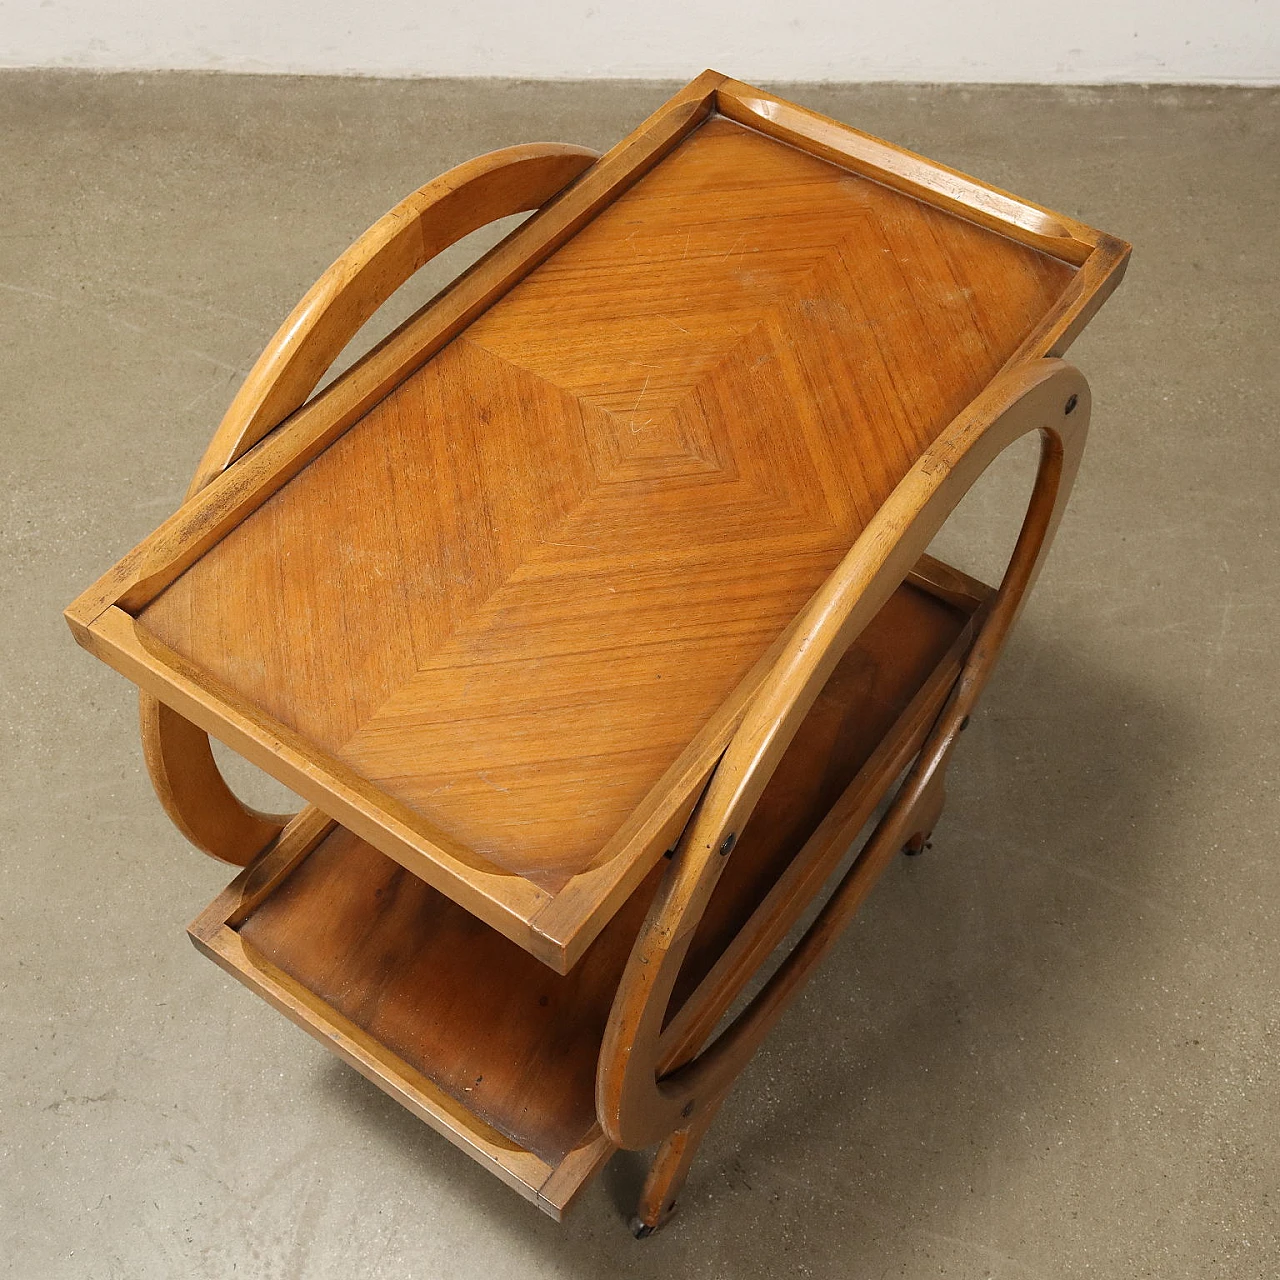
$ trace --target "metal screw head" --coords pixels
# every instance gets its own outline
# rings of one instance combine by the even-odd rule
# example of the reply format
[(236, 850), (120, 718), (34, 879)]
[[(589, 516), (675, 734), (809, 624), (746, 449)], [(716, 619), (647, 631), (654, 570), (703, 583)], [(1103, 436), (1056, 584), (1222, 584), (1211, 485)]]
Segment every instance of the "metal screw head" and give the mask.
[(694, 1101), (689, 1101), (681, 1111), (682, 1118), (688, 1118), (693, 1114), (695, 1107)]
[(1072, 394), (1066, 402), (1064, 409), (1064, 414), (1069, 415), (1074, 411), (1078, 404), (1078, 395)]
[(731, 832), (726, 837), (719, 849), (720, 856), (727, 856), (731, 851), (736, 841), (736, 833)]

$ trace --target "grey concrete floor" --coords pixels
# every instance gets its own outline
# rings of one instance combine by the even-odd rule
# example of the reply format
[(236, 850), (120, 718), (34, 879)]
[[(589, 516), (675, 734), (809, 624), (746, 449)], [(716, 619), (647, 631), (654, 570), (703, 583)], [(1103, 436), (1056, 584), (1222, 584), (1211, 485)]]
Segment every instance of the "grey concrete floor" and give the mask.
[[(951, 803), (930, 855), (897, 865), (732, 1095), (667, 1233), (638, 1244), (620, 1217), (638, 1165), (622, 1157), (557, 1227), (192, 951), (182, 927), (229, 877), (170, 829), (142, 773), (130, 686), (75, 648), (58, 613), (67, 601), (170, 511), (235, 385), (291, 304), (350, 239), (397, 198), (449, 164), (504, 143), (547, 138), (608, 145), (670, 91), (652, 83), (529, 84), (5, 73), (0, 78), (0, 373), (3, 791), (0, 795), (0, 1272), (26, 1280), (97, 1277), (869, 1277), (1273, 1277), (1280, 1273), (1279, 864), (1277, 805), (1280, 530), (1276, 297), (1280, 297), (1280, 95), (1270, 91), (781, 86), (792, 97), (1132, 240), (1130, 277), (1072, 353), (1095, 386), (1095, 430), (1075, 500), (1040, 588), (952, 773)], [(971, 564), (990, 565), (1019, 495), (997, 475), (950, 535)], [(457, 253), (424, 286), (457, 269)]]

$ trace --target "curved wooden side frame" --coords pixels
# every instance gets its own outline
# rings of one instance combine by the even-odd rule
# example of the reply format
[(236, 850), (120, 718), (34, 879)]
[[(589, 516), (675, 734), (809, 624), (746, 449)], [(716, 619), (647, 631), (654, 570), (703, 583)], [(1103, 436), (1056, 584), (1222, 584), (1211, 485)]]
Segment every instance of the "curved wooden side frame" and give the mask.
[(595, 162), (599, 154), (587, 148), (565, 144), (527, 144), (494, 151), (458, 166), (420, 188), (379, 219), (336, 260), (305, 295), (268, 344), (246, 378), (203, 456), (187, 495), (192, 496), (303, 404), (348, 342), (387, 299), (424, 264), (469, 233), (500, 218), (541, 207)]
[[(268, 344), (243, 383), (204, 453), (185, 496), (192, 498), (305, 402), (349, 341), (388, 298), (428, 261), (469, 233), (496, 220), (545, 205), (599, 158), (595, 151), (571, 144), (518, 145), (488, 153), (454, 168), (418, 189), (376, 222), (336, 260), (305, 295)], [(289, 818), (259, 813), (241, 803), (226, 785), (214, 760), (208, 736), (144, 691), (140, 696), (141, 731), (147, 768), (165, 811), (188, 840), (212, 856), (235, 865), (246, 865), (279, 836)]]
[[(642, 1201), (636, 1234), (645, 1234), (663, 1222), (706, 1123), (787, 1004), (828, 950), (894, 854), (937, 817), (945, 765), (1046, 555), (1077, 472), (1088, 424), (1090, 394), (1082, 374), (1060, 360), (1042, 360), (1010, 369), (949, 426), (912, 468), (807, 608), (801, 623), (725, 752), (679, 846), (635, 944), (609, 1019), (597, 1075), (597, 1106), (602, 1125), (612, 1142), (634, 1150), (664, 1140)], [(996, 456), (1015, 440), (1032, 431), (1041, 433), (1041, 458), (1024, 522), (1000, 585), (951, 693), (890, 808), (807, 932), (752, 1001), (709, 1047), (697, 1052), (738, 991), (726, 993), (718, 1007), (681, 1012), (667, 1025), (669, 999), (694, 932), (736, 840), (786, 748), (838, 661), (911, 569), (946, 518)], [(781, 938), (806, 904), (799, 903), (791, 920), (770, 922)]]
[(155, 791), (172, 822), (191, 843), (218, 860), (242, 867), (277, 838), (292, 816), (261, 813), (243, 804), (228, 787), (213, 757), (208, 735), (145, 691), (139, 695), (140, 727), (145, 760)]

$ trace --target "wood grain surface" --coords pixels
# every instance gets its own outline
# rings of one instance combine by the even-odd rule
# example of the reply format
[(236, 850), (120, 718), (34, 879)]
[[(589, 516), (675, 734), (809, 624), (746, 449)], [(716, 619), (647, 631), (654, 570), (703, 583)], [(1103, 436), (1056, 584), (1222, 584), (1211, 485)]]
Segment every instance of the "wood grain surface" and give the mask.
[(193, 566), (141, 614), (141, 623), (172, 648), (496, 865), (554, 891), (585, 869), (841, 557), (922, 449), (996, 372), (1073, 277), (1073, 267), (722, 118), (713, 118)]
[[(603, 157), (551, 143), (490, 154), (429, 183), (372, 227), (304, 298), (256, 365), (216, 435), (183, 507), (71, 605), (66, 615), (79, 642), (142, 686), (144, 740), (162, 802), (196, 844), (247, 868), (190, 928), (196, 945), (420, 1117), (557, 1218), (615, 1149), (660, 1144), (632, 1228), (645, 1235), (668, 1220), (697, 1147), (737, 1076), (900, 849), (920, 847), (943, 810), (946, 766), (1048, 550), (1078, 468), (1089, 420), (1089, 385), (1057, 357), (1121, 279), (1129, 246), (1092, 228), (714, 72), (705, 72)], [(958, 502), (1003, 449), (1031, 432), (1041, 439), (1036, 480), (1012, 557), (995, 591), (930, 558), (925, 550)], [(504, 211), (537, 207), (534, 216), (318, 395), (321, 371), (388, 293), (447, 242)], [(204, 734), (213, 732), (312, 802), (289, 822), (242, 807), (217, 775)], [(743, 1003), (749, 984), (826, 886), (831, 892), (778, 966)], [(887, 800), (870, 836), (836, 878), (851, 843)]]

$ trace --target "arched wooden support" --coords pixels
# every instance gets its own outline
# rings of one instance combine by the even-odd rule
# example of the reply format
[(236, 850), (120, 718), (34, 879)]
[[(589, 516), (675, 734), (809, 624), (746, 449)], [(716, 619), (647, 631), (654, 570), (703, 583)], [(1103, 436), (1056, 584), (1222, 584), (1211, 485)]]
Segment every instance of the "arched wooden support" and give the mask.
[[(1089, 413), (1089, 388), (1077, 370), (1059, 360), (1044, 360), (1010, 369), (947, 428), (911, 469), (813, 600), (722, 757), (679, 846), (637, 939), (611, 1012), (596, 1077), (600, 1122), (612, 1141), (630, 1150), (664, 1142), (640, 1207), (638, 1230), (664, 1221), (705, 1127), (698, 1118), (715, 1109), (788, 1003), (835, 941), (886, 865), (910, 837), (932, 826), (940, 806), (945, 765), (1041, 565), (1066, 504), (1082, 451)], [(780, 758), (840, 658), (906, 575), (955, 506), (1000, 452), (1031, 430), (1040, 432), (1041, 452), (1036, 480), (1020, 534), (1003, 577), (947, 702), (886, 814), (809, 929), (758, 994), (709, 1047), (698, 1051), (751, 975), (742, 971), (709, 1002), (693, 998), (668, 1021), (669, 999), (695, 930), (736, 841)], [(804, 911), (807, 898), (756, 928), (776, 945)]]
[(464, 236), (500, 218), (542, 207), (599, 157), (588, 148), (564, 144), (527, 144), (494, 151), (458, 166), (420, 188), (379, 219), (341, 255), (299, 302), (251, 369), (205, 452), (187, 495), (192, 496), (303, 404), (349, 341), (386, 300), (422, 266)]
[[(253, 366), (206, 449), (187, 492), (189, 500), (303, 404), (348, 343), (381, 305), (427, 262), (466, 235), (498, 219), (541, 207), (565, 188), (599, 157), (591, 149), (565, 144), (527, 144), (494, 151), (455, 167), (417, 190), (371, 226), (325, 272), (294, 309)], [(245, 866), (279, 835), (288, 818), (258, 813), (239, 802), (221, 777), (207, 735), (145, 692), (140, 695), (140, 717), (145, 759), (155, 790), (171, 819), (191, 842), (213, 857)]]
[(221, 861), (243, 866), (275, 839), (289, 820), (289, 816), (259, 813), (238, 800), (224, 780), (213, 757), (208, 735), (152, 696), (144, 692), (140, 696), (140, 727), (146, 764), (159, 799), (171, 820), (191, 843)]

